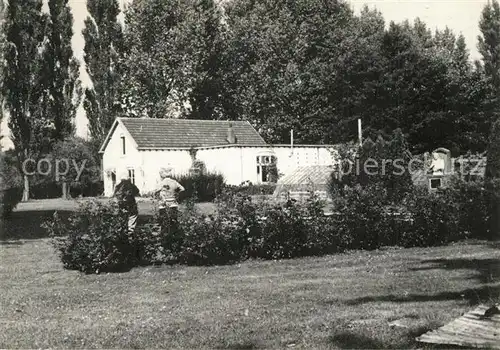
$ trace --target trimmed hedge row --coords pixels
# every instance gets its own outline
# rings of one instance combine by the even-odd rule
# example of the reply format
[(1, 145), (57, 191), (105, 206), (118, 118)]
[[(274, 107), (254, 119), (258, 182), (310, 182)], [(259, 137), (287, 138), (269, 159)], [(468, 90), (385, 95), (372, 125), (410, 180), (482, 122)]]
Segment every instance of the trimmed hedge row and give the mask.
[(292, 200), (282, 204), (254, 203), (249, 196), (229, 194), (224, 194), (217, 199), (217, 212), (212, 215), (201, 215), (193, 209), (182, 212), (174, 225), (165, 217), (161, 231), (158, 217), (138, 228), (133, 235), (126, 234), (126, 221), (114, 203), (103, 205), (96, 202), (88, 202), (66, 222), (57, 217), (46, 224), (60, 254), (65, 267), (86, 272), (113, 271), (144, 264), (173, 263), (196, 265), (229, 264), (249, 258), (278, 259), (337, 253), (349, 249), (375, 249), (389, 245), (397, 245), (407, 247), (440, 245), (470, 237), (480, 237), (484, 235), (487, 219), (480, 208), (487, 202), (486, 192), (475, 183), (461, 183), (450, 189), (433, 194), (417, 190), (407, 193), (398, 206), (387, 206), (383, 200), (386, 194), (384, 189), (376, 186), (365, 187), (357, 186), (345, 189), (344, 195), (335, 200), (335, 215), (327, 216), (323, 213), (323, 204), (313, 197), (305, 203), (299, 203)]
[(218, 173), (203, 173), (199, 174), (190, 174), (180, 175), (172, 177), (185, 188), (184, 192), (179, 193), (179, 201), (184, 201), (188, 199), (193, 199), (200, 202), (211, 202), (220, 194), (221, 194), (225, 186), (225, 181), (223, 175)]

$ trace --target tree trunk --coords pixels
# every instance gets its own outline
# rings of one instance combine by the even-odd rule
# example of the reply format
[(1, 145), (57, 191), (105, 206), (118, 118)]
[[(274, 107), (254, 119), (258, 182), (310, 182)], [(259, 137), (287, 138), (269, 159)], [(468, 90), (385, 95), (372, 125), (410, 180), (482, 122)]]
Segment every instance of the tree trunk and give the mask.
[(68, 185), (66, 181), (63, 181), (62, 184), (62, 199), (69, 199), (68, 190)]
[(24, 180), (24, 184), (23, 191), (22, 201), (25, 202), (29, 200), (29, 190), (30, 188), (29, 179), (28, 175), (24, 174), (23, 176)]

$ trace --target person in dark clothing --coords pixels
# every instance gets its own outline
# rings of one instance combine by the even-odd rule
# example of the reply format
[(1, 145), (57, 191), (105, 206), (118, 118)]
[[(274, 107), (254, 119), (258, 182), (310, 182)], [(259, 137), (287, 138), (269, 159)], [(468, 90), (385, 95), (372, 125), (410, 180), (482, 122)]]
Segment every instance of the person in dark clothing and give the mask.
[(128, 232), (133, 233), (137, 224), (138, 213), (138, 209), (137, 204), (135, 197), (139, 195), (140, 193), (139, 189), (127, 178), (123, 178), (121, 182), (115, 187), (114, 197), (116, 197), (118, 201), (118, 205), (120, 209), (127, 215), (128, 223)]

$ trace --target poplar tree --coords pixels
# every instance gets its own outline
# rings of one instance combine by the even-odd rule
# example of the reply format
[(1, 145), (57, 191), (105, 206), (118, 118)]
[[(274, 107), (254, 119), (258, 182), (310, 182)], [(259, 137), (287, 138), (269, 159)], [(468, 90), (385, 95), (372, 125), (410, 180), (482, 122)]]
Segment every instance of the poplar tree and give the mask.
[[(6, 40), (5, 31), (3, 30), (5, 15), (5, 5), (3, 1), (4, 0), (0, 0), (0, 28), (3, 28), (0, 31), (0, 52), (3, 53), (5, 50), (6, 44)], [(1, 141), (4, 136), (5, 135), (1, 135), (1, 126), (4, 114), (3, 109), (4, 100), (2, 94), (0, 94), (0, 153), (2, 149)], [(3, 89), (3, 81), (4, 83), (3, 74), (3, 68), (5, 64), (5, 60), (3, 54), (0, 54), (0, 89)]]
[(118, 0), (87, 0), (87, 8), (90, 15), (85, 21), (85, 27), (82, 32), (85, 41), (84, 52), (84, 60), (86, 64), (86, 69), (93, 86), (85, 89), (84, 108), (86, 112), (90, 134), (94, 141), (99, 142), (103, 140), (120, 110), (118, 101), (118, 87), (120, 79), (119, 61), (123, 38), (122, 28), (117, 18), (120, 12)]
[(48, 104), (48, 116), (52, 118), (54, 125), (54, 133), (53, 138), (57, 140), (61, 140), (73, 135), (75, 130), (74, 121), (76, 113), (81, 101), (82, 90), (79, 78), (79, 64), (73, 53), (71, 40), (73, 35), (73, 17), (67, 0), (49, 0), (48, 2), (50, 21), (48, 27), (47, 44), (45, 64), (45, 70), (46, 82), (50, 97)]
[(482, 12), (479, 24), (481, 34), (478, 38), (478, 49), (481, 54), (485, 73), (490, 78), (498, 97), (498, 93), (500, 93), (500, 4), (495, 0), (493, 0), (485, 6)]
[[(3, 68), (4, 83), (2, 91), (5, 99), (5, 107), (9, 114), (9, 120), (8, 125), (10, 129), (20, 169), (24, 171), (23, 164), (25, 160), (35, 158), (53, 129), (51, 122), (45, 115), (47, 96), (43, 80), (44, 53), (45, 47), (44, 43), (47, 21), (47, 17), (42, 11), (42, 0), (9, 0), (6, 12), (4, 27), (7, 43), (3, 53), (5, 64)], [(24, 181), (23, 200), (29, 200), (29, 174), (23, 172)]]

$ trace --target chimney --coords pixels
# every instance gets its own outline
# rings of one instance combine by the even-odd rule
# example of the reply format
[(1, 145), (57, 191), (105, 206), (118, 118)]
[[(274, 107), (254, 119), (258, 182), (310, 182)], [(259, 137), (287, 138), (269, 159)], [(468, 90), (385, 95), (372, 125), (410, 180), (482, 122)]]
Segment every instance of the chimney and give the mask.
[(229, 126), (227, 132), (227, 142), (231, 144), (235, 144), (236, 142), (236, 138), (232, 125), (232, 123), (229, 123)]

